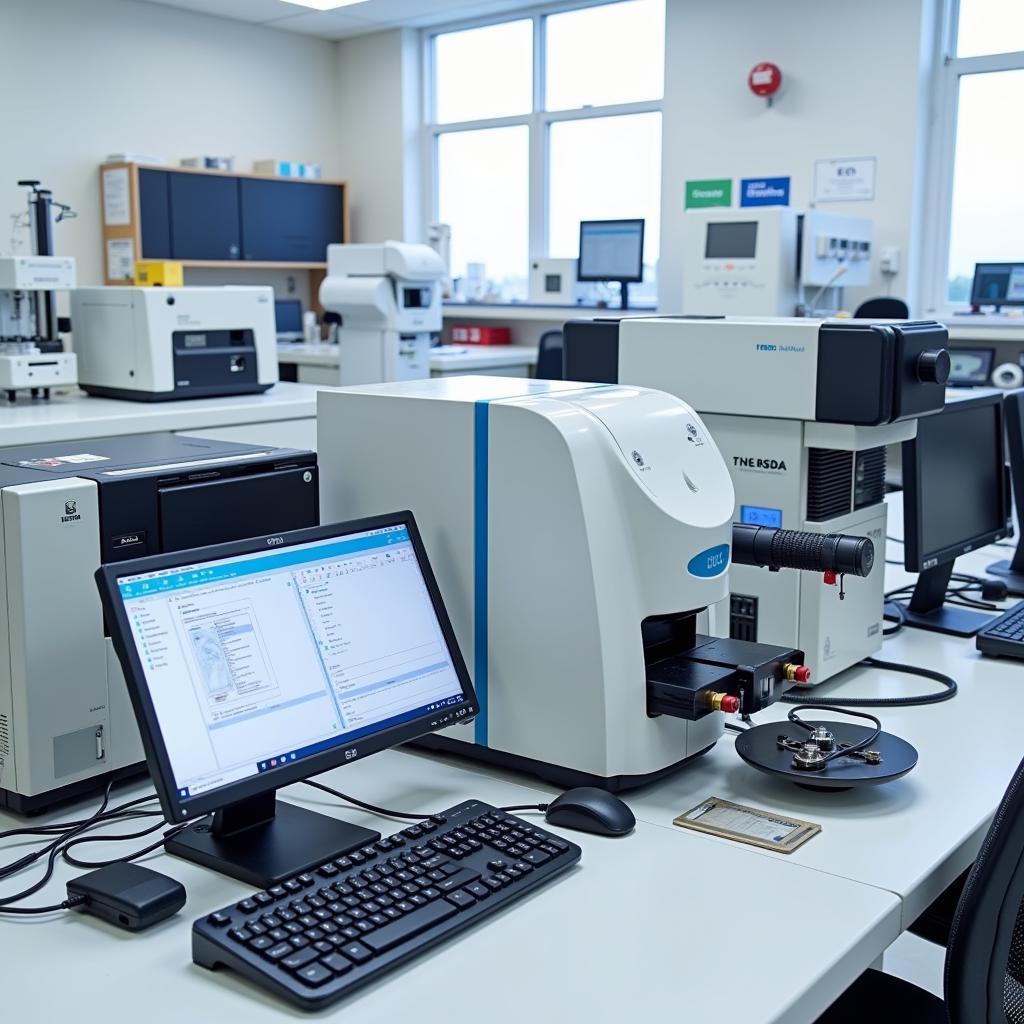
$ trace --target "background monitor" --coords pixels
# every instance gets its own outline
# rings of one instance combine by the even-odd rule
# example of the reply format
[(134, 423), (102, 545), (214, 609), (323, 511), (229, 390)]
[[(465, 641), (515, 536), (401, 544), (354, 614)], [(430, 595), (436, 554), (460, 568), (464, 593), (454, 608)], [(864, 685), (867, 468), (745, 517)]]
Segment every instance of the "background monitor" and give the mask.
[(996, 310), (1003, 306), (1024, 306), (1024, 262), (1020, 263), (982, 263), (976, 264), (972, 286), (971, 307), (977, 311), (983, 306), (994, 306)]
[(378, 833), (275, 799), (275, 790), (475, 715), (475, 694), (411, 514), (405, 513), (132, 561), (101, 568), (97, 575), (164, 815), (171, 822), (193, 822), (214, 810), (215, 816), (184, 828), (165, 843), (168, 851), (263, 887), (380, 838)]
[(1008, 593), (1024, 598), (1024, 536), (1020, 529), (1021, 509), (1024, 505), (1024, 390), (1016, 390), (1004, 394), (1004, 420), (1007, 452), (1012, 484), (1012, 491), (1017, 511), (1018, 542), (1012, 559), (995, 562), (987, 567), (987, 571), (1001, 577), (1007, 584)]
[(904, 607), (907, 624), (959, 636), (972, 636), (989, 623), (992, 617), (945, 604), (955, 558), (1006, 536), (1011, 532), (1008, 478), (1004, 464), (1003, 393), (988, 389), (947, 395), (946, 407), (939, 413), (920, 418), (916, 438), (903, 444), (905, 569), (920, 574), (911, 599)]
[(302, 319), (302, 305), (299, 299), (282, 299), (274, 301), (276, 330), (278, 335), (287, 334), (293, 334), (301, 337), (303, 332)]
[(990, 385), (995, 349), (974, 347), (957, 349), (952, 346), (948, 348), (951, 363), (948, 384), (952, 387), (968, 387)]
[(577, 279), (582, 282), (618, 281), (621, 288), (621, 306), (625, 309), (628, 305), (628, 283), (640, 283), (643, 279), (643, 253), (645, 220), (641, 219), (586, 221), (580, 222), (580, 240)]

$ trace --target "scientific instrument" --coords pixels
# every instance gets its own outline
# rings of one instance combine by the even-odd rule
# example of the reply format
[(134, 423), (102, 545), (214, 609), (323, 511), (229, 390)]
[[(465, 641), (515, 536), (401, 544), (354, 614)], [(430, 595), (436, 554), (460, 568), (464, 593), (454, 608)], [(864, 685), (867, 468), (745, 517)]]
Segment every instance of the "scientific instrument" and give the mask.
[(78, 357), (80, 387), (91, 395), (138, 401), (159, 401), (265, 392), (278, 381), (276, 338), (272, 289), (268, 287), (240, 286), (162, 288), (123, 286), (81, 288), (72, 293), (71, 309), (74, 344)]
[(641, 283), (643, 279), (644, 234), (645, 222), (642, 218), (625, 220), (581, 221), (580, 228), (579, 258), (577, 268), (577, 281), (582, 282), (618, 282), (620, 286), (620, 305), (622, 309), (628, 309), (628, 284)]
[[(794, 528), (814, 534), (851, 534), (868, 537), (881, 548), (886, 534), (885, 478), (886, 446), (914, 437), (918, 418), (942, 409), (948, 362), (945, 328), (932, 322), (887, 324), (845, 320), (697, 317), (570, 321), (565, 328), (565, 375), (577, 380), (657, 387), (694, 405), (725, 457), (736, 493), (735, 522), (753, 525)], [(803, 574), (764, 573), (741, 564), (731, 572), (731, 637), (794, 646), (804, 651), (814, 684), (820, 683), (877, 651), (882, 643), (884, 568), (880, 562), (866, 578), (842, 581)]]
[(0, 455), (0, 533), (4, 538), (4, 556), (0, 564), (0, 730), (0, 806), (20, 814), (38, 813), (58, 802), (101, 790), (110, 778), (141, 771), (143, 752), (119, 663), (108, 639), (93, 575), (99, 565), (270, 532), (315, 525), (318, 513), (316, 456), (313, 452), (212, 441), (160, 432), (123, 437), (5, 448)]
[[(831, 288), (834, 294), (828, 306), (835, 311), (842, 307), (842, 287), (870, 285), (872, 223), (866, 219), (815, 211), (801, 212), (788, 207), (757, 207), (736, 209), (709, 208), (686, 211), (685, 245), (683, 271), (683, 313), (699, 315), (792, 316), (804, 305), (809, 315), (815, 315), (820, 297)], [(813, 289), (808, 303), (806, 290)]]
[(341, 385), (424, 378), (430, 376), (430, 348), (441, 329), (441, 282), (446, 271), (441, 257), (427, 245), (388, 241), (381, 244), (334, 244), (327, 247), (328, 271), (320, 289), (320, 300), (324, 308), (340, 315), (343, 320), (338, 331)]
[(51, 191), (39, 188), (39, 181), (24, 180), (17, 183), (28, 188), (28, 215), (33, 255), (0, 257), (0, 388), (13, 403), (19, 390), (29, 390), (31, 397), (49, 399), (51, 388), (76, 385), (77, 363), (75, 354), (64, 352), (56, 303), (56, 291), (75, 288), (75, 266), (73, 258), (54, 256), (53, 228), (56, 221), (74, 215), (66, 205), (53, 202)]
[[(565, 786), (594, 785), (615, 790), (652, 780), (710, 748), (723, 733), (721, 710), (752, 713), (807, 676), (801, 650), (714, 637), (728, 592), (730, 562), (858, 573), (870, 571), (871, 543), (861, 538), (843, 542), (733, 525), (734, 496), (729, 471), (700, 418), (678, 398), (642, 388), (589, 386), (567, 382), (471, 376), (321, 392), (318, 414), (324, 519), (339, 520), (405, 501), (415, 508), (460, 645), (467, 655), (482, 710), (476, 721), (421, 740), (420, 744), (526, 770)], [(410, 445), (409, 437), (430, 437), (430, 445)]]
[(594, 287), (578, 280), (578, 259), (538, 258), (530, 261), (528, 301), (534, 305), (572, 306), (576, 305), (595, 304), (596, 297)]

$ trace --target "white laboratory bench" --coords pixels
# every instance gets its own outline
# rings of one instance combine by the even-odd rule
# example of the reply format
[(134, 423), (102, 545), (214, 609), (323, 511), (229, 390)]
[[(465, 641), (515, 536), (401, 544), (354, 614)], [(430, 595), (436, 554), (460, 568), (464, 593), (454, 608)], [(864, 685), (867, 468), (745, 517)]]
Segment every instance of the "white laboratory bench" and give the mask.
[[(496, 345), (488, 346), (458, 345), (441, 347), (432, 351), (430, 361), (432, 377), (474, 374), (484, 374), (494, 376), (529, 377), (537, 359), (537, 347), (513, 345)], [(337, 386), (339, 379), (340, 358), (338, 344), (298, 344), (287, 343), (278, 345), (278, 366), (294, 366), (299, 384)]]
[(189, 433), (226, 441), (308, 448), (316, 447), (316, 387), (282, 382), (261, 394), (155, 402), (135, 402), (90, 396), (79, 390), (54, 393), (49, 400), (27, 400), (21, 394), (15, 403), (0, 404), (0, 447), (52, 442), (56, 445), (93, 438), (165, 431)]
[[(921, 757), (913, 772), (891, 784), (860, 791), (817, 793), (763, 776), (738, 760), (728, 733), (710, 753), (669, 778), (624, 795), (639, 820), (635, 833), (621, 840), (564, 832), (584, 848), (581, 864), (554, 884), (336, 1006), (354, 1024), (393, 1022), (414, 1008), (454, 1023), (477, 1021), (482, 1011), (497, 1024), (519, 1022), (525, 1013), (547, 1020), (685, 1019), (808, 1024), (866, 967), (876, 961), (928, 903), (971, 862), (1024, 749), (1016, 708), (1024, 676), (1024, 662), (982, 659), (970, 641), (908, 629), (885, 643), (881, 658), (947, 671), (961, 684), (956, 698), (936, 706), (880, 710), (883, 727), (914, 743)], [(127, 1024), (143, 1013), (150, 1024), (192, 1017), (265, 1021), (298, 1014), (227, 972), (210, 974), (190, 964), (189, 921), (240, 898), (248, 890), (241, 884), (160, 853), (145, 862), (183, 881), (190, 901), (178, 917), (134, 938), (89, 918), (0, 920), (0, 958), (14, 983), (4, 990), (10, 1019), (71, 1018), (85, 1006), (100, 1005), (109, 1024)], [(546, 800), (554, 790), (537, 780), (401, 749), (337, 770), (330, 781), (362, 799), (394, 808), (437, 811), (471, 796), (502, 805)], [(788, 857), (677, 828), (671, 819), (712, 794), (821, 823), (821, 833)], [(916, 677), (859, 668), (806, 695), (918, 694), (939, 685)], [(323, 794), (296, 785), (285, 796), (389, 833), (400, 827), (353, 809), (334, 807)], [(960, 560), (959, 567), (977, 574), (1007, 550), (989, 547)], [(899, 500), (890, 504), (890, 533), (901, 536)], [(779, 704), (758, 715), (759, 722), (784, 718), (788, 707)], [(889, 587), (907, 582), (900, 567), (888, 566)], [(48, 900), (72, 872), (62, 863)], [(90, 854), (122, 854), (126, 848), (96, 846)], [(58, 983), (67, 964), (74, 964), (73, 983)], [(123, 799), (146, 790), (142, 782), (124, 791)], [(0, 830), (16, 823), (10, 815), (0, 814)], [(901, 545), (889, 543), (889, 558), (901, 557)]]
[[(327, 1011), (352, 1024), (392, 1024), (411, 1015), (452, 1024), (520, 1024), (524, 1019), (584, 1021), (665, 1020), (676, 1007), (681, 1020), (808, 1023), (897, 937), (899, 904), (894, 895), (736, 846), (721, 846), (700, 835), (641, 822), (632, 835), (617, 840), (563, 832), (584, 849), (580, 864), (555, 881), (467, 933), (425, 954)], [(0, 956), (4, 965), (4, 1016), (12, 1021), (83, 1019), (83, 1008), (100, 1007), (105, 1024), (178, 1024), (181, 1020), (269, 1022), (304, 1016), (229, 972), (209, 972), (191, 963), (190, 921), (250, 894), (246, 885), (161, 853), (143, 862), (183, 882), (189, 901), (178, 916), (135, 936), (84, 916), (0, 921)], [(438, 811), (472, 796), (501, 806), (542, 801), (543, 794), (528, 782), (517, 784), (484, 771), (405, 751), (389, 751), (322, 777), (362, 799), (398, 809)], [(354, 809), (343, 808), (321, 793), (297, 785), (286, 790), (286, 798), (389, 833), (403, 827)], [(96, 858), (123, 855), (129, 844), (97, 844), (77, 852)], [(807, 941), (814, 908), (828, 924)], [(74, 872), (61, 864), (51, 891), (57, 891)], [(141, 785), (118, 791), (118, 802), (146, 791)], [(10, 827), (14, 820), (0, 813), (0, 827)]]

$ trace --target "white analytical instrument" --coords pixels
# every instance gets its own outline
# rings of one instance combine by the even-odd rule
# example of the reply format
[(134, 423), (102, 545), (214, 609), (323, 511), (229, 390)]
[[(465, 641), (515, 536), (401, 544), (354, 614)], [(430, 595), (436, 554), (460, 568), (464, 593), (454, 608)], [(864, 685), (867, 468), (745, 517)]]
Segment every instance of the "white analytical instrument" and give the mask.
[(864, 287), (870, 284), (872, 223), (867, 219), (812, 210), (801, 212), (788, 207), (756, 207), (735, 209), (711, 208), (686, 211), (683, 274), (683, 313), (701, 315), (793, 316), (806, 304), (812, 315), (822, 294), (832, 289), (831, 309), (840, 309), (843, 287)]
[[(658, 387), (693, 404), (725, 457), (736, 493), (734, 520), (745, 525), (793, 529), (821, 537), (842, 533), (866, 537), (882, 549), (886, 532), (885, 479), (887, 446), (916, 437), (917, 418), (943, 409), (949, 366), (946, 329), (935, 322), (879, 322), (850, 320), (666, 317), (567, 323), (565, 331), (566, 373), (578, 380)], [(762, 572), (740, 564), (731, 575), (730, 636), (796, 646), (805, 652), (812, 683), (819, 683), (878, 651), (882, 644), (884, 568), (880, 561), (865, 579)]]
[(342, 316), (338, 336), (341, 385), (349, 385), (430, 377), (429, 350), (442, 327), (441, 286), (447, 271), (441, 256), (428, 245), (387, 241), (381, 244), (338, 244), (327, 246), (328, 271), (319, 291), (322, 307)]
[(79, 289), (72, 293), (72, 328), (81, 388), (93, 395), (140, 401), (158, 401), (264, 392), (278, 381), (273, 290), (269, 287), (243, 286), (197, 287), (144, 287), (110, 286)]
[[(731, 559), (770, 564), (755, 548), (776, 532), (733, 526), (734, 488), (721, 454), (700, 418), (679, 398), (643, 388), (472, 376), (321, 391), (318, 402), (322, 521), (336, 521), (406, 506), (414, 512), (481, 704), (476, 722), (451, 728), (424, 743), (541, 775), (561, 784), (593, 783), (615, 789), (636, 785), (676, 768), (714, 744), (724, 729), (720, 711), (757, 711), (804, 676), (801, 651), (715, 637), (716, 625), (726, 628)], [(871, 545), (846, 537), (862, 570)]]

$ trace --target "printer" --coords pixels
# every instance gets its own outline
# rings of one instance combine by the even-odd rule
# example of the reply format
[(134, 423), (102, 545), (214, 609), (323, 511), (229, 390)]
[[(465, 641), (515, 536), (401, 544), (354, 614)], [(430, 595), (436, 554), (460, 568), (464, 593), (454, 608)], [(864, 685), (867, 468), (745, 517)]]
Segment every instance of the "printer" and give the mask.
[[(663, 317), (565, 325), (565, 371), (573, 379), (658, 387), (694, 405), (724, 454), (736, 493), (735, 521), (751, 525), (793, 528), (815, 534), (847, 533), (867, 537), (881, 547), (886, 534), (885, 478), (886, 447), (915, 437), (918, 417), (941, 411), (949, 368), (946, 328), (934, 322), (882, 322), (785, 318)], [(731, 574), (730, 636), (797, 646), (805, 652), (813, 686), (880, 650), (882, 639), (884, 568), (880, 563), (866, 579), (765, 573), (740, 565)]]
[(381, 244), (332, 244), (327, 247), (328, 271), (318, 293), (323, 308), (342, 317), (338, 335), (341, 385), (350, 385), (430, 377), (429, 351), (442, 326), (441, 289), (447, 270), (441, 256), (428, 245), (387, 241)]
[[(482, 708), (475, 722), (451, 727), (421, 743), (540, 775), (560, 785), (593, 784), (617, 790), (650, 781), (710, 748), (723, 732), (723, 712), (753, 713), (807, 675), (800, 650), (715, 637), (716, 618), (729, 592), (729, 564), (737, 558), (776, 568), (792, 564), (774, 539), (785, 532), (733, 526), (733, 483), (716, 445), (700, 418), (679, 398), (643, 388), (473, 376), (373, 385), (321, 392), (317, 398), (322, 519), (329, 522), (405, 506), (414, 512)], [(809, 555), (806, 563), (867, 572), (873, 549), (864, 539), (836, 538)], [(430, 445), (409, 443), (416, 438), (430, 437)]]
[(240, 286), (202, 287), (144, 287), (110, 286), (77, 289), (71, 296), (71, 318), (80, 387), (90, 394), (128, 400), (153, 401), (256, 393), (268, 390), (278, 379), (273, 290), (268, 287)]
[(315, 525), (318, 521), (318, 476), (313, 452), (206, 440), (164, 433), (57, 443), (0, 449), (0, 806), (20, 813), (37, 813), (57, 802), (103, 788), (108, 779), (143, 770), (144, 755), (120, 665), (106, 634), (94, 573), (101, 564)]

